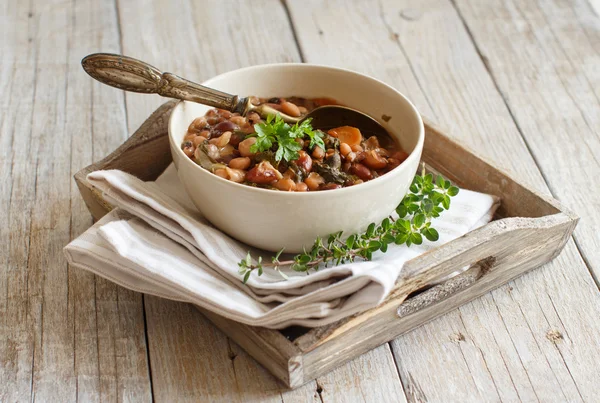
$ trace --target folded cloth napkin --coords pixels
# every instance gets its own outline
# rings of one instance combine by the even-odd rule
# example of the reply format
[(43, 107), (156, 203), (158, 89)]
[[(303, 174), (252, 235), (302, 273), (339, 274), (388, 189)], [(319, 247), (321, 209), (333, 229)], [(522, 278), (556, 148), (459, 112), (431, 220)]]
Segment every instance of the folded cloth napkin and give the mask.
[(155, 182), (144, 182), (124, 172), (115, 170), (97, 171), (88, 175), (88, 180), (103, 193), (106, 200), (117, 207), (63, 249), (71, 266), (88, 270), (130, 289), (175, 300), (189, 302), (228, 318), (250, 325), (277, 328), (295, 325), (314, 327), (329, 324), (342, 318), (376, 306), (389, 294), (405, 262), (432, 248), (454, 239), (490, 221), (499, 203), (496, 197), (462, 189), (452, 200), (451, 208), (433, 222), (441, 237), (437, 242), (410, 246), (391, 246), (385, 254), (377, 252), (371, 261), (357, 261), (305, 274), (282, 268), (288, 279), (267, 268), (261, 277), (253, 273), (244, 285), (237, 264), (250, 251), (255, 257), (260, 255), (268, 262), (270, 254), (252, 248), (227, 236), (211, 225), (192, 204), (178, 179), (175, 169), (172, 164)]

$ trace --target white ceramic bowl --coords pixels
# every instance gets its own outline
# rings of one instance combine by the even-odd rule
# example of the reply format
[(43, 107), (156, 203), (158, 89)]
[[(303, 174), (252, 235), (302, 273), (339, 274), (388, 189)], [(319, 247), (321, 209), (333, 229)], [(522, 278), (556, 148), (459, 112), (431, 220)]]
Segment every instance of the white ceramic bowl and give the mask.
[[(405, 195), (418, 167), (424, 140), (424, 129), (421, 117), (410, 101), (395, 89), (373, 78), (351, 71), (324, 66), (304, 64), (271, 64), (255, 66), (229, 72), (208, 80), (204, 84), (213, 88), (241, 96), (252, 95), (263, 97), (283, 96), (318, 97), (329, 97), (378, 119), (410, 155), (400, 166), (378, 178), (356, 186), (327, 191), (307, 192), (284, 192), (251, 187), (223, 179), (201, 168), (184, 154), (180, 146), (189, 125), (195, 118), (203, 115), (210, 108), (196, 103), (180, 102), (174, 109), (170, 118), (169, 131), (171, 151), (180, 179), (197, 208), (217, 227), (234, 238), (253, 246), (274, 252), (284, 247), (286, 252), (300, 252), (304, 246), (310, 247), (317, 236), (323, 236), (341, 230), (347, 235), (365, 230), (370, 222), (379, 222), (392, 212)], [(392, 117), (386, 124), (380, 118), (384, 114)]]

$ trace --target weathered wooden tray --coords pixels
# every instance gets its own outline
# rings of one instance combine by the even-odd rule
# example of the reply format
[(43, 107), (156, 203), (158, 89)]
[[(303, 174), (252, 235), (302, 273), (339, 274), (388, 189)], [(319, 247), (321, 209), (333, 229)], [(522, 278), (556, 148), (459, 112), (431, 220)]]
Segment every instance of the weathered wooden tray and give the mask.
[[(331, 325), (313, 329), (291, 328), (280, 331), (243, 325), (203, 310), (204, 314), (219, 328), (289, 387), (294, 388), (327, 372), (345, 362), (473, 299), (551, 260), (561, 251), (577, 224), (578, 217), (560, 205), (558, 201), (538, 194), (522, 185), (446, 136), (438, 129), (426, 122), (426, 138), (422, 158), (429, 168), (440, 173), (461, 187), (499, 196), (503, 200), (494, 221), (449, 243), (407, 262), (396, 287), (387, 300), (377, 307)], [(99, 169), (120, 169), (147, 181), (156, 179), (171, 162), (167, 133), (167, 123), (174, 101), (163, 105), (121, 146), (103, 160), (83, 169), (74, 176), (91, 214), (98, 220), (112, 208), (86, 180), (86, 174)], [(403, 300), (407, 292), (419, 289), (433, 281), (470, 265), (470, 269), (458, 276)]]

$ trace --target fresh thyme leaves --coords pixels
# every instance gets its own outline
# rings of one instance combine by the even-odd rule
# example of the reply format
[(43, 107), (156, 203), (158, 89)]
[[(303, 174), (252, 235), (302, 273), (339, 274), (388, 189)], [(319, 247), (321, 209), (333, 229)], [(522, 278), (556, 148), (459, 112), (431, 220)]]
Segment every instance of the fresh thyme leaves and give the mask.
[(268, 267), (277, 271), (285, 278), (285, 274), (280, 270), (280, 266), (290, 266), (294, 270), (300, 272), (307, 272), (331, 265), (355, 261), (356, 259), (371, 260), (373, 253), (380, 251), (385, 253), (391, 244), (421, 245), (424, 237), (433, 243), (439, 239), (439, 234), (431, 225), (431, 220), (450, 208), (451, 198), (458, 194), (459, 189), (441, 176), (437, 176), (435, 182), (432, 174), (427, 174), (423, 172), (422, 176), (416, 175), (410, 187), (410, 191), (396, 208), (397, 218), (390, 216), (386, 218), (378, 225), (371, 223), (363, 234), (353, 234), (344, 240), (341, 232), (334, 233), (325, 238), (317, 238), (309, 251), (299, 254), (288, 260), (280, 260), (283, 249), (273, 256), (270, 263), (263, 263), (261, 256), (254, 263), (250, 253), (238, 263), (240, 273), (243, 277), (243, 282), (246, 283), (252, 272), (256, 270), (259, 276), (263, 274), (263, 269)]
[(291, 126), (282, 119), (280, 115), (268, 115), (266, 121), (262, 123), (253, 125), (256, 133), (246, 137), (256, 137), (257, 141), (251, 146), (250, 151), (254, 153), (266, 151), (271, 149), (274, 145), (278, 146), (274, 156), (277, 162), (283, 159), (289, 162), (299, 158), (299, 151), (304, 147), (297, 139), (303, 140), (307, 135), (310, 140), (310, 147), (319, 146), (324, 149), (323, 137), (323, 133), (317, 130), (313, 130), (311, 123), (311, 119), (307, 119), (298, 124)]

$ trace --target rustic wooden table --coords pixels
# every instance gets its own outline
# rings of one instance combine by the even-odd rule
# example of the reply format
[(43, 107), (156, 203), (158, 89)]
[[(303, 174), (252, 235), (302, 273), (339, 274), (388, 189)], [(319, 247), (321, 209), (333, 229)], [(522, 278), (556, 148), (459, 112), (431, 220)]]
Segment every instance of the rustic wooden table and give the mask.
[[(356, 1), (277, 0), (225, 1), (133, 0), (7, 1), (1, 5), (0, 108), (0, 401), (229, 401), (238, 402), (373, 401), (598, 401), (597, 385), (600, 380), (600, 249), (597, 178), (600, 173), (600, 5), (583, 0), (560, 1), (406, 0)], [(540, 191), (554, 195), (583, 217), (562, 254), (554, 262), (379, 348), (294, 391), (288, 391), (189, 305), (131, 292), (92, 274), (68, 267), (60, 249), (92, 223), (71, 176), (77, 171), (102, 157), (119, 145), (163, 100), (157, 97), (125, 93), (98, 84), (85, 75), (79, 64), (81, 57), (99, 50), (131, 55), (197, 81), (243, 66), (273, 62), (308, 62), (340, 66), (375, 76), (406, 93), (424, 113), (461, 140)]]

